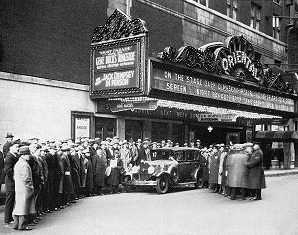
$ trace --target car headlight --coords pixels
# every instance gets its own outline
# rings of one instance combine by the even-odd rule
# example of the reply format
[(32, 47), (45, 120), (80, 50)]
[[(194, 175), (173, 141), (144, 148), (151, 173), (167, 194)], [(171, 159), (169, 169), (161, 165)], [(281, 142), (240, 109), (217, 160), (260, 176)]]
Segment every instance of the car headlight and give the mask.
[(148, 174), (153, 174), (155, 170), (156, 169), (152, 166), (151, 165), (148, 169)]

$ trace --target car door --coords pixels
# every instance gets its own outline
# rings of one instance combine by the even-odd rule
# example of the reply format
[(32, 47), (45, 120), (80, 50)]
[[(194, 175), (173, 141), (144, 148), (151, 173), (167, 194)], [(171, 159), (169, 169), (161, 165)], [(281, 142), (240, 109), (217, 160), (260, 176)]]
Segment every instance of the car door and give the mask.
[(176, 156), (178, 157), (176, 157), (178, 164), (178, 182), (181, 183), (186, 181), (187, 177), (187, 162), (185, 156), (185, 152), (183, 151), (178, 151), (180, 152), (176, 152)]

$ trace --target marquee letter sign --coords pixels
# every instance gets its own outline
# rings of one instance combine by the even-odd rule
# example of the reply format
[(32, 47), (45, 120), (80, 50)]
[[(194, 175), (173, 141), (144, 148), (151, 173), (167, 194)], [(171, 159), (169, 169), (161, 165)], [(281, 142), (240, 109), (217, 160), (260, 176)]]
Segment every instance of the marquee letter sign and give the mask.
[(138, 19), (132, 20), (119, 10), (116, 10), (108, 19), (105, 25), (97, 27), (92, 38), (91, 51), (91, 83), (90, 90), (91, 98), (100, 98), (121, 97), (138, 95), (142, 95), (146, 92), (145, 75), (145, 65), (146, 57), (145, 57), (147, 42), (147, 30), (142, 21)]

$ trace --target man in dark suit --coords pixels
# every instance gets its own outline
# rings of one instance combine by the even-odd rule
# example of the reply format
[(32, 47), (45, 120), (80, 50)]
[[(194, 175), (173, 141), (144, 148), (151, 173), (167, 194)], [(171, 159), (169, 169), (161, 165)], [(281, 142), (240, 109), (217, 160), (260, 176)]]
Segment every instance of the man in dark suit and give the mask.
[(13, 176), (14, 176), (14, 167), (19, 158), (18, 153), (19, 146), (18, 144), (14, 144), (10, 147), (9, 151), (6, 156), (4, 163), (4, 167), (5, 183), (6, 191), (5, 212), (4, 221), (7, 225), (8, 224), (13, 221), (12, 214), (13, 209), (15, 200), (15, 184)]
[(260, 200), (262, 199), (261, 194), (261, 189), (266, 187), (265, 186), (265, 179), (263, 167), (263, 153), (258, 144), (253, 145), (253, 152), (250, 156), (247, 161), (248, 173), (248, 188), (252, 190), (254, 193), (255, 198), (250, 198), (253, 200)]
[(9, 151), (10, 147), (13, 143), (13, 137), (14, 137), (11, 133), (7, 133), (6, 138), (6, 142), (3, 146), (3, 151), (4, 159)]

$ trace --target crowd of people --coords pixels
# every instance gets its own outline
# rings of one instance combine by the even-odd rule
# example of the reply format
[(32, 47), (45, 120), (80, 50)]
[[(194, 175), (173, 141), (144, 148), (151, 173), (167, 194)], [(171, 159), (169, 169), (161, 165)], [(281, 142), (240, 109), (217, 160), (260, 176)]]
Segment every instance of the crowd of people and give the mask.
[(203, 177), (203, 186), (208, 187), (212, 192), (221, 194), (233, 200), (239, 195), (242, 200), (248, 198), (251, 200), (262, 200), (261, 189), (265, 187), (265, 179), (263, 167), (262, 168), (263, 154), (258, 144), (247, 143), (243, 144), (238, 144), (226, 146), (222, 144), (216, 145), (209, 148), (204, 148), (200, 151), (207, 161), (208, 165), (205, 172), (206, 172)]
[[(6, 134), (7, 141), (3, 147), (3, 156), (0, 160), (0, 181), (5, 183), (6, 196), (5, 207), (5, 219), (6, 226), (21, 230), (30, 230), (33, 225), (37, 224), (43, 215), (50, 212), (62, 209), (81, 198), (91, 196), (101, 196), (105, 194), (119, 193), (126, 187), (120, 187), (124, 173), (134, 166), (138, 166), (142, 160), (151, 161), (151, 149), (179, 146), (170, 140), (152, 143), (150, 139), (139, 139), (135, 142), (131, 140), (120, 141), (119, 137), (108, 138), (104, 140), (83, 138), (74, 141), (70, 140), (60, 141), (47, 141), (34, 138), (26, 141), (14, 140), (13, 134)], [(237, 145), (230, 147), (218, 145), (203, 149), (199, 140), (182, 146), (186, 147), (199, 148), (206, 162), (203, 176), (203, 186), (208, 187), (215, 192), (220, 192), (234, 200), (239, 189), (245, 197), (244, 190), (257, 200), (261, 199), (260, 188), (250, 187), (253, 183), (248, 181), (242, 184), (237, 183), (243, 178), (254, 179), (248, 176), (256, 174), (253, 170), (257, 166), (260, 172), (262, 168), (261, 151), (257, 145), (241, 146), (241, 150), (237, 149)], [(247, 169), (242, 175), (236, 172), (241, 164)], [(235, 180), (232, 175), (237, 175)], [(254, 189), (249, 191), (244, 189)]]

